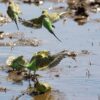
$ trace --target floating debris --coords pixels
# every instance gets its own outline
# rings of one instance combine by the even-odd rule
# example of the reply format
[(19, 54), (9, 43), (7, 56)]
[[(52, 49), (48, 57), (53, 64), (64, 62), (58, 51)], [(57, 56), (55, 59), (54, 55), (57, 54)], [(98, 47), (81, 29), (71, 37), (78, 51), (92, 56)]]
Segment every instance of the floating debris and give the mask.
[(67, 0), (66, 3), (68, 4), (68, 8), (73, 9), (75, 9), (79, 2), (79, 0)]
[(89, 55), (91, 53), (87, 50), (81, 50), (81, 53), (84, 54)]
[(34, 3), (34, 0), (22, 0), (24, 4), (25, 3), (30, 3), (28, 4), (33, 3)]
[(0, 15), (0, 26), (1, 26), (10, 22), (11, 22), (11, 19), (9, 17), (2, 15)]
[(63, 6), (58, 6), (60, 7), (50, 7), (49, 10), (52, 10), (57, 12), (64, 11), (67, 9)]
[(47, 0), (50, 2), (59, 3), (60, 2), (64, 2), (64, 0)]
[(1, 40), (7, 38), (12, 39), (16, 39), (23, 38), (21, 37), (25, 34), (24, 33), (20, 32), (13, 33), (15, 32), (11, 33), (6, 33), (2, 31), (0, 33), (0, 38)]
[(60, 75), (58, 74), (56, 74), (55, 77), (60, 77)]
[(8, 75), (7, 79), (10, 81), (15, 82), (13, 83), (18, 83), (22, 82), (22, 81), (24, 78), (24, 76), (22, 72), (18, 71), (12, 71), (8, 73)]
[(96, 1), (96, 0), (94, 2), (90, 2), (89, 7), (90, 5), (90, 11), (94, 13), (100, 12), (100, 1)]
[(20, 39), (14, 42), (15, 45), (18, 46), (39, 46), (41, 44), (41, 40), (39, 40), (35, 38), (34, 39), (28, 38), (27, 39), (23, 38), (25, 39)]
[(5, 93), (10, 90), (4, 87), (0, 87), (0, 92), (5, 92)]
[(5, 39), (3, 37), (3, 33), (5, 32), (1, 31), (0, 32), (0, 39)]
[(0, 2), (5, 3), (6, 3), (10, 0), (0, 0)]
[(44, 0), (23, 0), (24, 3), (30, 3), (28, 4), (34, 3), (36, 5), (40, 5), (44, 3)]
[(86, 69), (86, 77), (89, 78), (90, 78), (91, 74), (89, 69)]
[(86, 23), (87, 21), (88, 16), (89, 16), (87, 12), (86, 13), (86, 9), (85, 6), (81, 6), (83, 5), (79, 6), (78, 6), (75, 12), (74, 20), (80, 25), (82, 25)]
[[(0, 42), (0, 46), (9, 46), (13, 47), (18, 46), (34, 46), (35, 47), (40, 45), (41, 44), (41, 40), (35, 39), (37, 38), (31, 39), (32, 38), (27, 39), (29, 38), (25, 39), (26, 38), (22, 39), (17, 39), (19, 40), (5, 42), (4, 40), (4, 42)], [(10, 38), (12, 38), (11, 36)]]

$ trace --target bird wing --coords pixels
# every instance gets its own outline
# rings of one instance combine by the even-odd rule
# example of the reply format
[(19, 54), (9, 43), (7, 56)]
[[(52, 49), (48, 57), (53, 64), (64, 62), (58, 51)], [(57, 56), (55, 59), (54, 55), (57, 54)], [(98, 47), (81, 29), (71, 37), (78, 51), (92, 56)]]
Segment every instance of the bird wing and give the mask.
[(14, 16), (14, 13), (13, 15), (14, 11), (13, 11), (11, 6), (8, 6), (7, 13), (9, 17), (13, 20)]

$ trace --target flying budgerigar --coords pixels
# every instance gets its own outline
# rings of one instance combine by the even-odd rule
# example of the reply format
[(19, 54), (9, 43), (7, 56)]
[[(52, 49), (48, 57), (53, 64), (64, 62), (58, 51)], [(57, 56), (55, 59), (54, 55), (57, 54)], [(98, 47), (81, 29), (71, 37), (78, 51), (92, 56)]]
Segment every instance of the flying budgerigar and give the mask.
[(7, 11), (8, 16), (14, 21), (16, 25), (18, 30), (19, 30), (19, 28), (17, 22), (19, 18), (19, 15), (21, 12), (18, 5), (14, 3), (15, 2), (11, 0), (10, 2), (9, 0), (9, 3)]
[(53, 27), (54, 29), (55, 27), (52, 23), (49, 18), (44, 15), (44, 17), (42, 23), (45, 28), (58, 39), (58, 41), (62, 42), (61, 41), (58, 37), (57, 37), (53, 31)]

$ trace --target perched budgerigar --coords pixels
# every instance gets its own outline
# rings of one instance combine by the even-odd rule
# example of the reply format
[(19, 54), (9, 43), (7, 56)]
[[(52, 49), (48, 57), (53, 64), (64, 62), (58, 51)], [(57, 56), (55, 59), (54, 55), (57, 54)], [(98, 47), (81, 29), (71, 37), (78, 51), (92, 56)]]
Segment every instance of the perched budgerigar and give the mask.
[(49, 18), (44, 15), (44, 17), (42, 23), (45, 28), (52, 34), (61, 42), (61, 40), (57, 37), (53, 31), (53, 27), (54, 29), (55, 27), (52, 23)]
[(16, 25), (18, 30), (19, 30), (19, 28), (17, 22), (19, 18), (19, 15), (21, 12), (18, 5), (13, 2), (14, 1), (9, 1), (9, 3), (7, 11), (8, 16), (14, 21)]

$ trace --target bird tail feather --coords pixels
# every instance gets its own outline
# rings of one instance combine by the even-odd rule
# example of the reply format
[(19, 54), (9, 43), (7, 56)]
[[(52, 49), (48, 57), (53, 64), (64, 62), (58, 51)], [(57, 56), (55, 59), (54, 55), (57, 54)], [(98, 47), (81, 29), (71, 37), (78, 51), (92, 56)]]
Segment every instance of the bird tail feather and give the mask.
[(51, 29), (50, 32), (50, 33), (54, 35), (58, 41), (62, 42), (55, 34)]
[(16, 24), (18, 31), (19, 29), (19, 28), (16, 20), (15, 19), (15, 24)]

